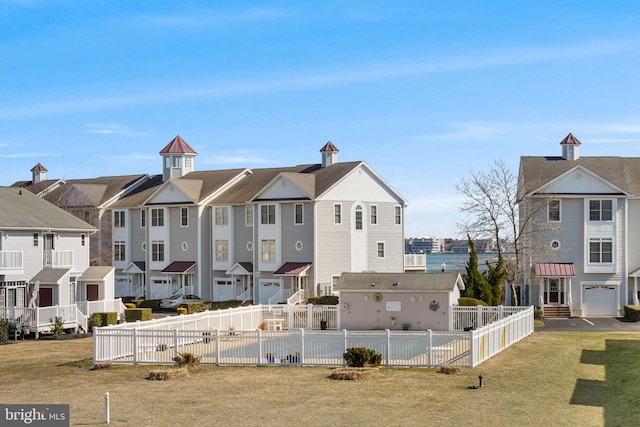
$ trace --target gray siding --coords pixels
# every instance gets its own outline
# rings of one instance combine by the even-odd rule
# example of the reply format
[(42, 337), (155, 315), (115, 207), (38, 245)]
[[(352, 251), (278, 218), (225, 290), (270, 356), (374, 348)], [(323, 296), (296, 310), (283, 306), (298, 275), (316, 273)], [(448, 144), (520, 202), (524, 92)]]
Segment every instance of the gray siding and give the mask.
[(351, 247), (350, 243), (351, 235), (351, 219), (350, 214), (353, 203), (347, 202), (342, 202), (342, 224), (334, 224), (334, 201), (321, 201), (316, 204), (316, 262), (314, 266), (316, 275), (316, 284), (321, 283), (332, 283), (332, 275), (339, 275), (343, 272), (350, 271), (351, 265)]
[[(404, 256), (403, 225), (395, 225), (395, 203), (378, 203), (378, 221), (377, 225), (369, 225), (367, 229), (368, 231), (368, 262), (369, 270), (391, 272), (402, 272), (404, 269)], [(377, 242), (384, 242), (385, 246), (385, 258), (379, 259), (377, 255)], [(370, 204), (367, 204), (367, 210), (370, 214)], [(370, 224), (370, 218), (366, 219)]]
[[(234, 219), (233, 225), (234, 223), (233, 238), (234, 242), (233, 249), (233, 262), (254, 262), (253, 255), (255, 248), (255, 243), (254, 246), (254, 251), (247, 250), (247, 242), (254, 242), (253, 233), (254, 227), (246, 226), (245, 219), (245, 208), (243, 204), (242, 206), (232, 206), (232, 215)], [(254, 224), (255, 222), (255, 214), (254, 216)]]
[[(313, 220), (313, 206), (309, 203), (303, 203), (303, 212), (304, 216), (302, 225), (298, 225), (294, 224), (294, 204), (281, 204), (281, 246), (282, 262), (298, 262), (313, 261), (313, 231), (314, 227)], [(296, 250), (296, 242), (302, 242), (302, 250)]]

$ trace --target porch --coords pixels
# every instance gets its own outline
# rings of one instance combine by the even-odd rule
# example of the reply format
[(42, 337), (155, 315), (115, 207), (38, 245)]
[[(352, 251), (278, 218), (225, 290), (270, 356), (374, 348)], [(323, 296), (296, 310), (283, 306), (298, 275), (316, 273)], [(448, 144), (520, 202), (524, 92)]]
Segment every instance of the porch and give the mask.
[(535, 275), (539, 281), (539, 296), (538, 294), (539, 305), (543, 312), (544, 317), (551, 318), (566, 318), (573, 317), (572, 283), (571, 280), (575, 275), (575, 271), (573, 263), (539, 263), (535, 265)]

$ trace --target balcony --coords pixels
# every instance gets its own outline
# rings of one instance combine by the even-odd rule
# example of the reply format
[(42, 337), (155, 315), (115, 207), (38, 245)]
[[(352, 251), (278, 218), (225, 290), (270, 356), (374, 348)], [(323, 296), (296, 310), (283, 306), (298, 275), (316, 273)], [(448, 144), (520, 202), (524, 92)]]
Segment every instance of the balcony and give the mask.
[(426, 272), (426, 254), (404, 254), (404, 269), (406, 272), (410, 272), (414, 271), (415, 272), (419, 271)]
[(74, 254), (73, 250), (52, 250), (50, 255), (45, 256), (46, 261), (49, 261), (44, 265), (56, 268), (69, 268), (73, 267), (74, 263)]
[(8, 275), (15, 274), (23, 274), (23, 251), (0, 251), (0, 274)]

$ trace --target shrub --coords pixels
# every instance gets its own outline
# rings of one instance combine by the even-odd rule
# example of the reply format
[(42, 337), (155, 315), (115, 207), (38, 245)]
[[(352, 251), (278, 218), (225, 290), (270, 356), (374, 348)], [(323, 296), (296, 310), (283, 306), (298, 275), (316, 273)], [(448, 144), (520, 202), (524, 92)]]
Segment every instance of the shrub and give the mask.
[(49, 319), (49, 322), (52, 323), (51, 329), (51, 333), (52, 331), (54, 337), (57, 338), (61, 337), (64, 333), (64, 320), (62, 317), (56, 316), (55, 318)]
[(371, 366), (375, 367), (379, 366), (382, 360), (382, 356), (374, 350), (362, 347), (352, 347), (347, 349), (343, 356), (345, 360), (348, 367), (360, 367)]
[(461, 368), (457, 366), (447, 365), (443, 365), (438, 369), (438, 373), (449, 374), (461, 374)]
[(537, 308), (535, 308), (534, 311), (534, 319), (541, 320), (545, 319), (544, 318), (543, 312), (541, 309)]
[(149, 308), (132, 308), (124, 310), (125, 321), (127, 322), (144, 321), (151, 320), (152, 316), (152, 310)]
[(461, 306), (476, 306), (478, 305), (487, 306), (487, 303), (481, 300), (473, 298), (467, 297), (462, 297), (458, 299), (458, 305)]
[(346, 368), (338, 368), (332, 371), (331, 375), (329, 377), (330, 379), (343, 380), (363, 380), (370, 379), (376, 377), (379, 373), (378, 368), (374, 367), (363, 367), (359, 368), (353, 367)]
[(8, 341), (9, 333), (9, 321), (8, 319), (0, 318), (0, 342), (4, 342)]
[(630, 305), (625, 305), (624, 308), (624, 317), (632, 321), (636, 322), (640, 321), (640, 306)]
[(337, 305), (339, 302), (339, 298), (338, 296), (330, 295), (326, 295), (322, 296), (310, 297), (306, 300), (309, 304), (320, 305)]
[(174, 357), (173, 360), (180, 367), (185, 367), (188, 369), (192, 369), (200, 363), (201, 358), (193, 354), (194, 353), (185, 352), (183, 353), (178, 353), (178, 356)]
[(91, 329), (95, 328), (103, 326), (102, 325), (102, 316), (98, 313), (94, 313), (89, 317), (88, 321), (88, 325)]
[(172, 370), (156, 371), (152, 371), (148, 374), (147, 379), (152, 380), (167, 380), (183, 378), (188, 376), (189, 374), (187, 369), (170, 369)]
[(186, 315), (188, 312), (187, 308), (183, 307), (178, 307), (177, 310), (177, 314), (180, 315)]
[(133, 309), (137, 308), (137, 305), (134, 303), (124, 303), (125, 307), (129, 309)]

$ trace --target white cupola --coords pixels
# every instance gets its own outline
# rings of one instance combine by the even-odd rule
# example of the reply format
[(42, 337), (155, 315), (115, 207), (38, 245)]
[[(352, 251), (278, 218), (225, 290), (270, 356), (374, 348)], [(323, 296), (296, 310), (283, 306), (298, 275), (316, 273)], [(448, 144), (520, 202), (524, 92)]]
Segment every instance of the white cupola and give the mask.
[(48, 171), (41, 163), (37, 163), (31, 170), (32, 174), (32, 184), (36, 184), (43, 181), (46, 181), (47, 177), (47, 171)]
[(163, 181), (175, 178), (180, 178), (189, 173), (195, 170), (195, 156), (198, 154), (182, 139), (180, 135), (177, 135), (171, 142), (160, 151), (160, 155), (163, 157)]
[(324, 168), (332, 165), (338, 162), (338, 154), (339, 150), (330, 140), (321, 148), (320, 152), (322, 153), (322, 167)]
[(579, 157), (579, 147), (582, 143), (570, 133), (559, 143), (562, 147), (562, 158), (565, 160), (576, 161)]

